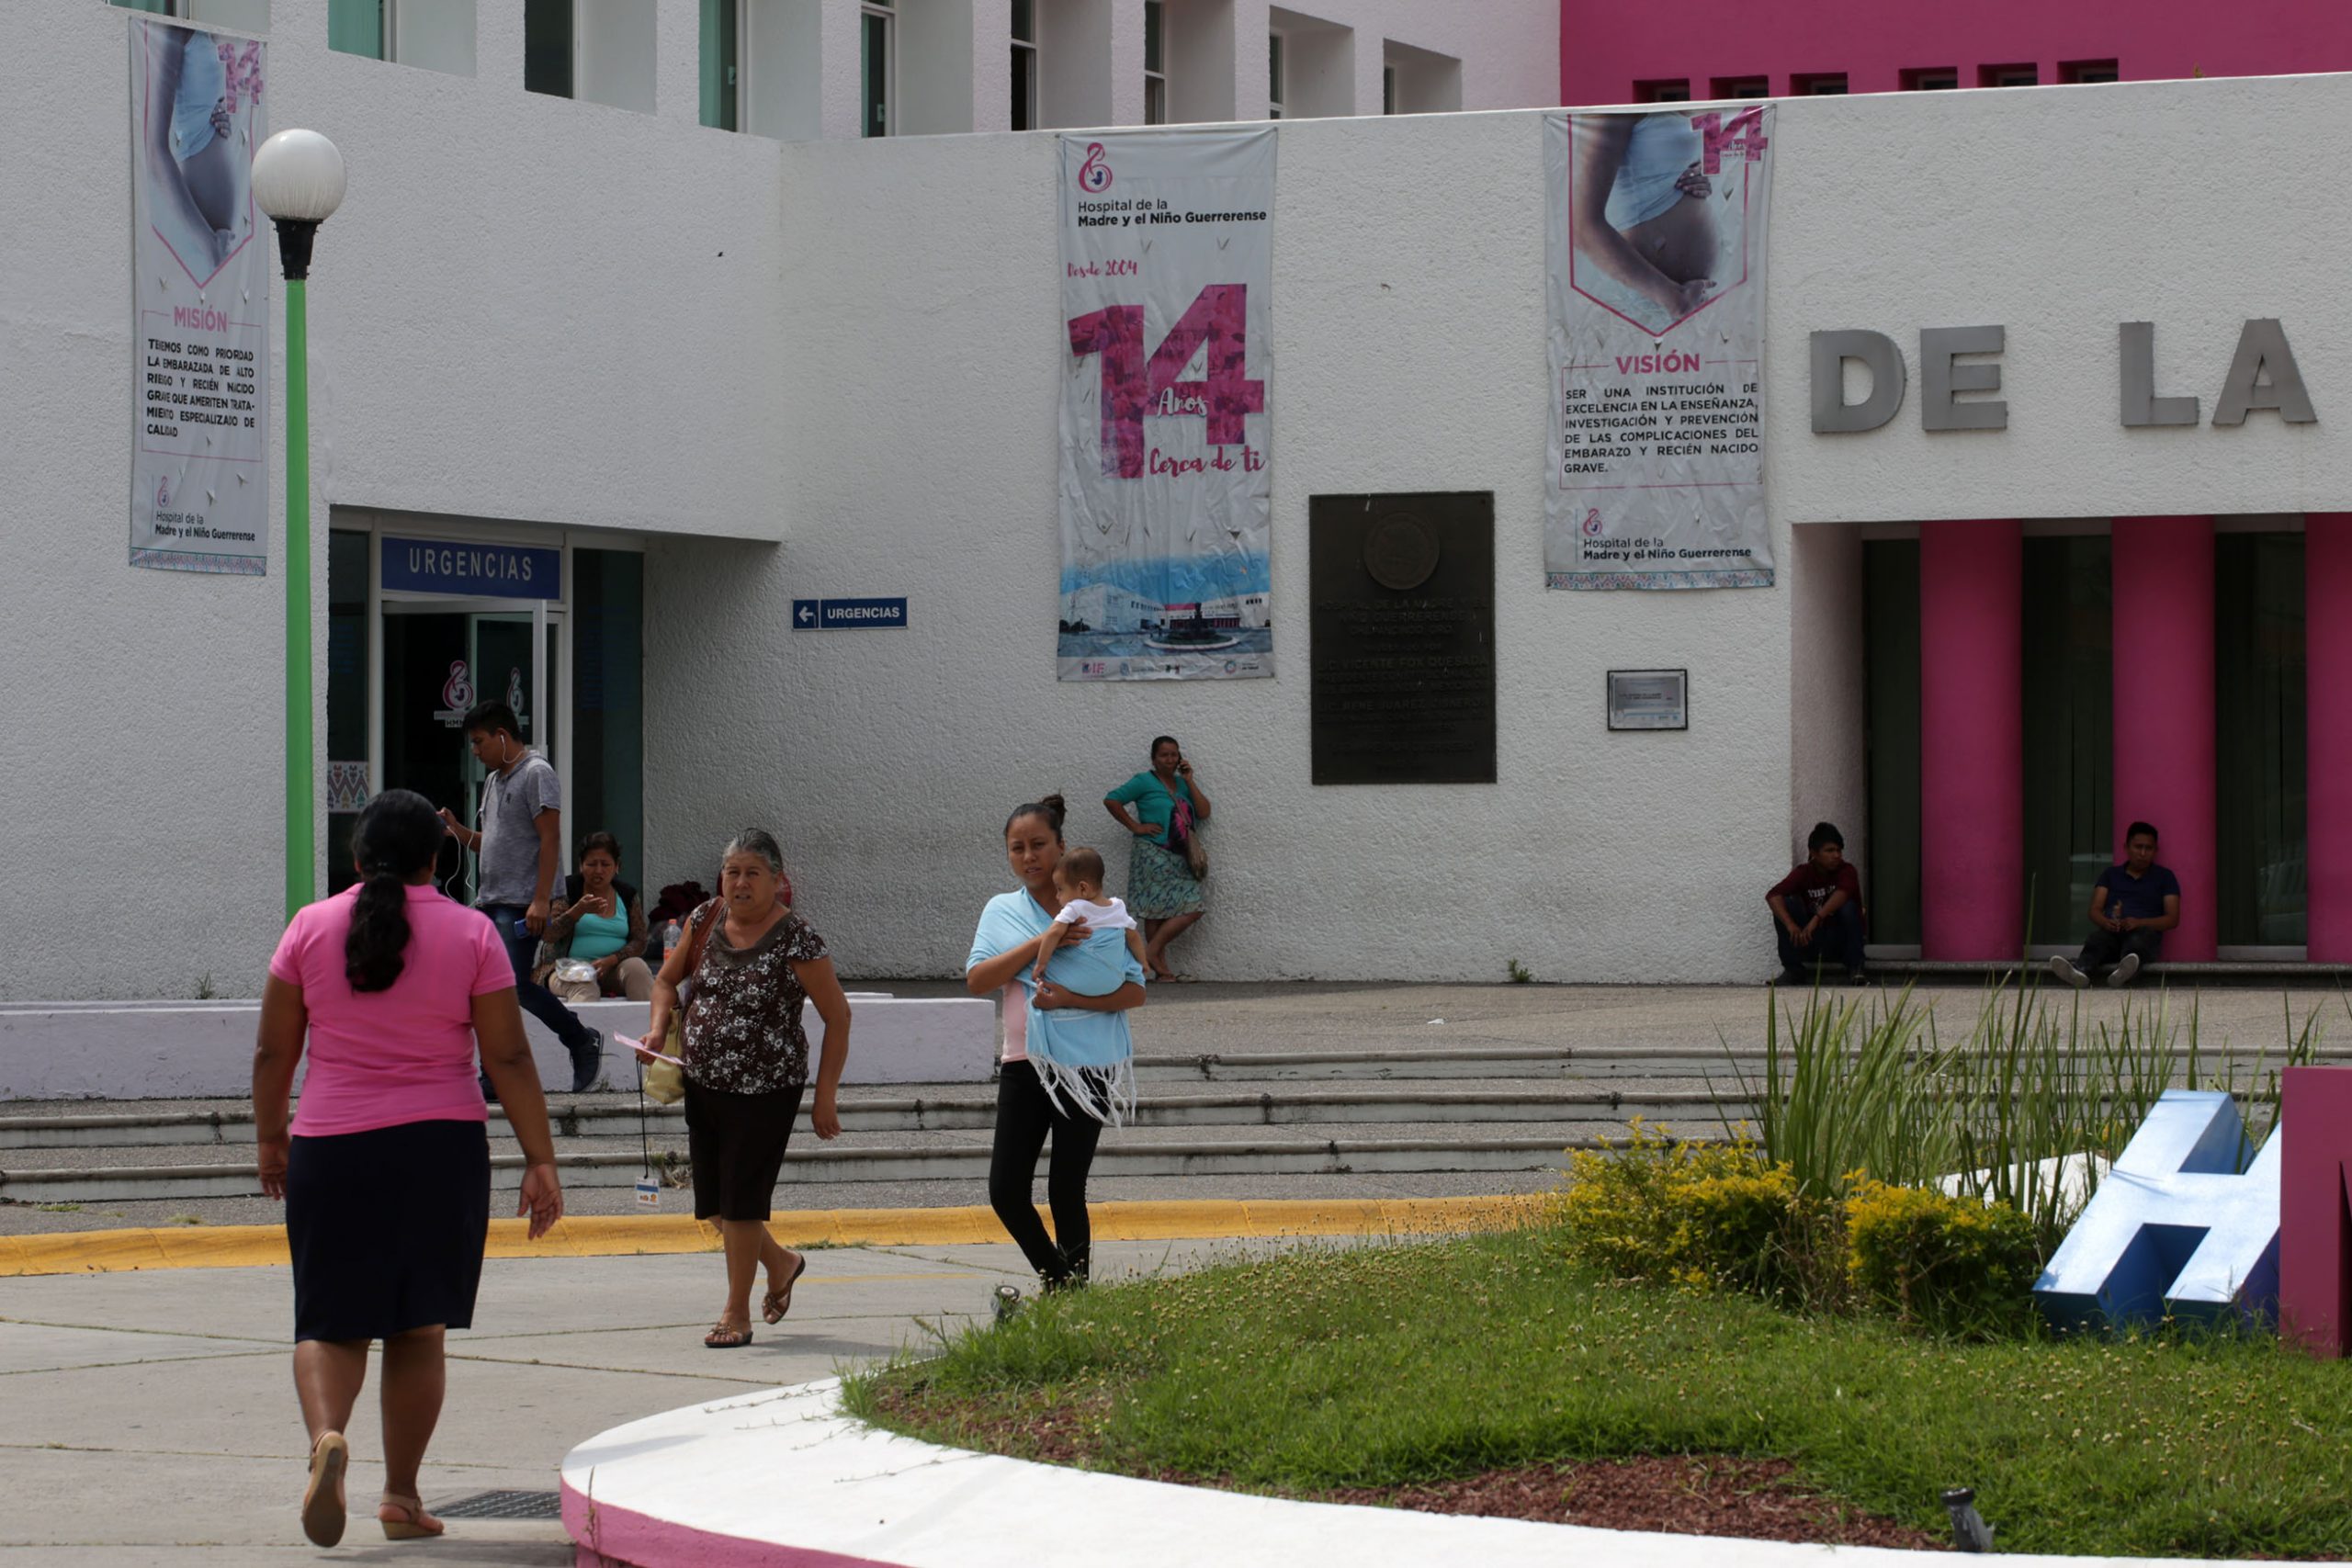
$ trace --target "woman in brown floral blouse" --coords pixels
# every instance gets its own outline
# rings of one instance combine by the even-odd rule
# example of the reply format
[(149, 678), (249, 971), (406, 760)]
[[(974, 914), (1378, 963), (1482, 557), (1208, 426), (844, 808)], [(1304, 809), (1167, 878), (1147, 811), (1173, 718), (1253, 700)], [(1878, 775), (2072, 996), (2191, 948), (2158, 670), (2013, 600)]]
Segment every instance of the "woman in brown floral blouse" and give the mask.
[(738, 835), (725, 849), (720, 896), (695, 909), (655, 982), (648, 1041), (662, 1041), (690, 969), (693, 991), (684, 1021), (686, 1123), (697, 1218), (719, 1220), (729, 1277), (726, 1303), (705, 1346), (724, 1350), (751, 1343), (750, 1292), (763, 1264), (768, 1279), (762, 1316), (771, 1325), (785, 1316), (806, 1258), (779, 1245), (766, 1228), (773, 1191), (809, 1076), (802, 1003), (812, 1000), (825, 1027), (811, 1124), (828, 1141), (841, 1131), (835, 1098), (848, 1047), (851, 1011), (822, 939), (783, 901), (781, 852), (772, 835), (755, 829)]

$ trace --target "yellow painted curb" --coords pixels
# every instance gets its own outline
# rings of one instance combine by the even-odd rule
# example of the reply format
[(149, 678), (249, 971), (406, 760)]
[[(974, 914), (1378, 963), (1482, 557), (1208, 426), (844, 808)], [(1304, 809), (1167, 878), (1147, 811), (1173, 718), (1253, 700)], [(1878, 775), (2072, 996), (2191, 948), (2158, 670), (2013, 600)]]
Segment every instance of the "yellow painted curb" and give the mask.
[[(1413, 1200), (1125, 1201), (1091, 1205), (1094, 1237), (1111, 1241), (1416, 1235), (1505, 1228), (1532, 1217), (1544, 1201), (1539, 1195), (1505, 1195)], [(0, 1277), (284, 1265), (289, 1257), (283, 1227), (272, 1225), (137, 1229), (0, 1236)], [(721, 1247), (717, 1226), (682, 1215), (605, 1215), (569, 1217), (537, 1243), (528, 1241), (521, 1219), (491, 1222), (485, 1256), (494, 1258), (605, 1257), (714, 1252)], [(899, 1246), (1003, 1242), (1006, 1238), (991, 1210), (979, 1207), (775, 1212), (770, 1230), (784, 1245)]]

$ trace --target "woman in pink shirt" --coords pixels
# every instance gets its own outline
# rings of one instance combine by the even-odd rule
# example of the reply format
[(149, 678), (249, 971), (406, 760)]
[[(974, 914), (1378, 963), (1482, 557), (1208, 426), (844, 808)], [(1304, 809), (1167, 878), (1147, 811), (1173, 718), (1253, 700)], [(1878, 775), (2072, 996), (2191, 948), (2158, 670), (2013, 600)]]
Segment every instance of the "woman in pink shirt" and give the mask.
[[(482, 914), (445, 898), (430, 883), (444, 828), (431, 803), (406, 790), (379, 795), (359, 816), (353, 842), (360, 886), (297, 912), (270, 963), (253, 1071), (259, 1173), (265, 1193), (284, 1200), (295, 1287), (297, 1392), (312, 1444), (301, 1526), (314, 1545), (335, 1545), (345, 1529), (345, 1427), (363, 1384), (370, 1341), (383, 1341), (381, 1406), (386, 1488), (377, 1517), (391, 1540), (442, 1534), (442, 1524), (423, 1508), (417, 1470), (443, 1404), (445, 1330), (470, 1326), (486, 1239), (491, 1179), (485, 1108), (475, 1077), (476, 1048), (527, 1160), (519, 1206), (536, 1240), (561, 1216), (562, 1203), (546, 1109), (522, 1026), (507, 951)], [(307, 1040), (310, 1066), (288, 1136), (288, 1097)]]

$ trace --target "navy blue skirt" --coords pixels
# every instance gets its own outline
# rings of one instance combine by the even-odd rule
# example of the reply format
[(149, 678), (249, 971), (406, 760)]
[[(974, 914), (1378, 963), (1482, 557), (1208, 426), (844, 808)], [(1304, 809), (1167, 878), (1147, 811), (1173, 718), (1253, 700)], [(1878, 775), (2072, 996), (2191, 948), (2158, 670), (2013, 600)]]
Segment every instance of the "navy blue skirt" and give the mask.
[(296, 1338), (335, 1341), (379, 1339), (425, 1326), (469, 1327), (482, 1267), (490, 1200), (490, 1156), (484, 1122), (440, 1120), (406, 1123), (354, 1134), (291, 1138), (285, 1215), (294, 1275)]

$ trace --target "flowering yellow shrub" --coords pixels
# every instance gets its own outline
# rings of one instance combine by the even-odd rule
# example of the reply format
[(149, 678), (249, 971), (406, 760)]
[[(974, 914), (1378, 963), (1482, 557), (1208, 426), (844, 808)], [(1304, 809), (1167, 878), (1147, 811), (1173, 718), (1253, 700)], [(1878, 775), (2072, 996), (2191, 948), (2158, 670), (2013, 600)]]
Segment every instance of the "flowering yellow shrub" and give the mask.
[(1842, 1202), (1804, 1198), (1790, 1166), (1768, 1162), (1750, 1143), (1679, 1146), (1636, 1123), (1630, 1146), (1615, 1154), (1578, 1152), (1569, 1161), (1572, 1183), (1555, 1209), (1569, 1257), (1617, 1278), (1646, 1280), (1702, 1291), (1732, 1289), (1813, 1310), (1883, 1308), (1908, 1325), (1943, 1334), (1986, 1335), (2021, 1331), (2033, 1322), (2031, 1290), (2041, 1263), (2032, 1221), (2014, 1208), (1874, 1181), (1861, 1172), (1849, 1173)]
[(2013, 1333), (2032, 1317), (2031, 1292), (2041, 1265), (2032, 1221), (2015, 1208), (1928, 1189), (1897, 1187), (1865, 1179), (1854, 1188), (1845, 1204), (1848, 1279), (1865, 1300), (1893, 1313), (1904, 1323), (1939, 1333), (1976, 1336)]

